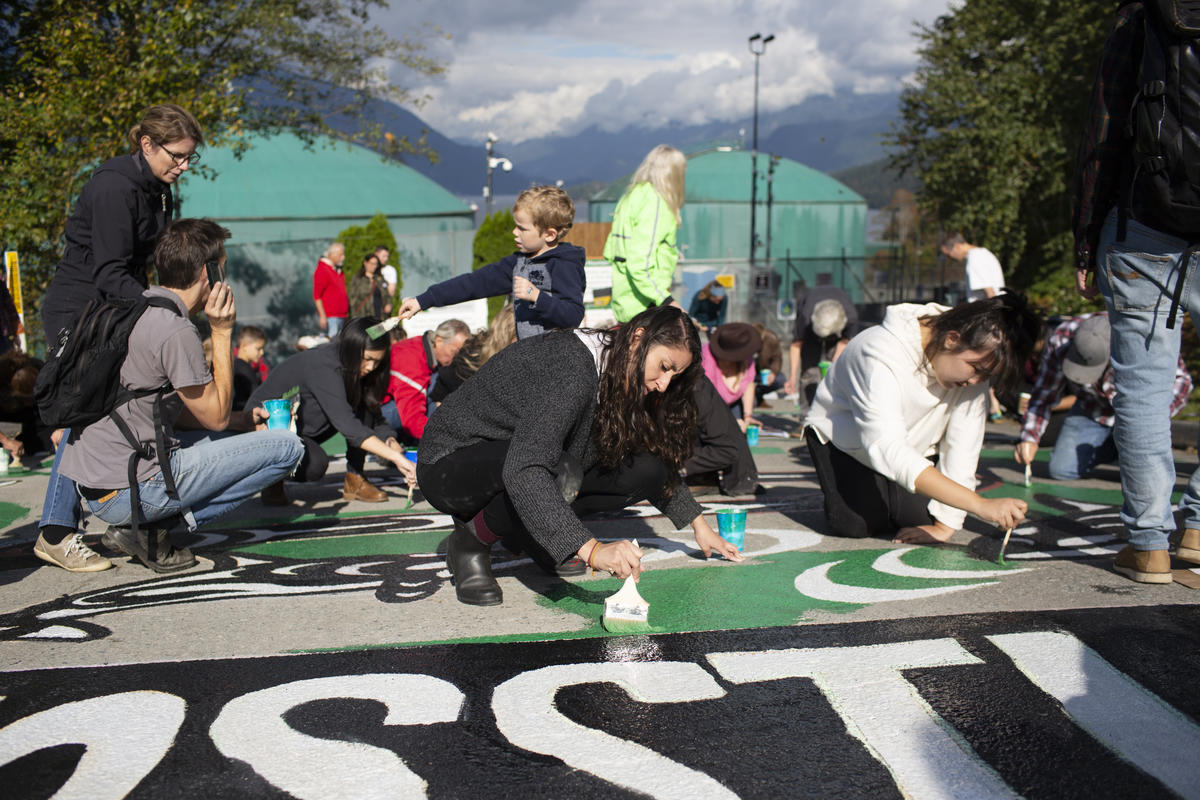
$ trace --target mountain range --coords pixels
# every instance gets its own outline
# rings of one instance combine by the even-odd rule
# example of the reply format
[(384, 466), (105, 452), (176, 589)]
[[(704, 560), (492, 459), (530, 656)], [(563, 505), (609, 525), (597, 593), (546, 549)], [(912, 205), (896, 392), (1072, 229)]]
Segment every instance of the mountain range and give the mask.
[[(613, 132), (594, 125), (574, 134), (529, 139), (516, 144), (496, 143), (495, 154), (508, 157), (514, 164), (512, 172), (493, 171), (493, 190), (496, 195), (514, 194), (533, 183), (553, 183), (560, 180), (568, 187), (591, 183), (609, 183), (633, 172), (647, 151), (659, 143), (670, 143), (689, 153), (720, 145), (750, 148), (752, 137), (751, 119), (734, 122), (716, 122), (699, 125), (670, 124), (653, 128), (633, 127)], [(759, 114), (759, 152), (784, 156), (828, 174), (877, 161), (886, 156), (881, 138), (898, 116), (898, 93), (811, 97), (791, 108)], [(368, 118), (381, 125), (383, 130), (415, 140), (424, 135), (427, 144), (438, 154), (435, 162), (416, 155), (404, 157), (403, 162), (460, 196), (479, 196), (485, 181), (486, 169), (484, 143), (456, 141), (431, 128), (412, 111), (387, 101), (374, 101), (367, 110)]]

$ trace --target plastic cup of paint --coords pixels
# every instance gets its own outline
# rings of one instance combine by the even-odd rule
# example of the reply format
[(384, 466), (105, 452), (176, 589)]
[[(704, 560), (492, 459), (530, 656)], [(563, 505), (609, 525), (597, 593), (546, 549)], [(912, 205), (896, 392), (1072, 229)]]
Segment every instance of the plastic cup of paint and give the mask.
[(759, 426), (755, 425), (747, 425), (746, 432), (747, 444), (752, 447), (758, 446), (760, 431)]
[(743, 551), (745, 531), (746, 510), (721, 509), (716, 511), (719, 533), (723, 539), (736, 546), (739, 552)]
[(418, 457), (418, 450), (415, 448), (409, 448), (405, 450), (405, 455), (407, 459), (414, 463), (417, 463)]
[(765, 370), (761, 370), (759, 374), (760, 384), (765, 387), (770, 385), (771, 381), (771, 375), (769, 370), (763, 369)]
[(291, 401), (286, 399), (272, 399), (264, 401), (263, 405), (269, 415), (267, 425), (269, 429), (289, 429), (291, 421)]
[(827, 375), (829, 370), (831, 366), (831, 362), (827, 361), (821, 361), (818, 365), (823, 379)]

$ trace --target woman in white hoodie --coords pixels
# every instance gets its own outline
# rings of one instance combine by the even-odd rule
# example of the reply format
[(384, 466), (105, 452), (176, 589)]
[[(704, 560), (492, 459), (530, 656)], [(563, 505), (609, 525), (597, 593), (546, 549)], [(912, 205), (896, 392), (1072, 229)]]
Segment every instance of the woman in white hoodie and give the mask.
[(1013, 498), (983, 498), (975, 492), (975, 474), (987, 417), (989, 381), (1006, 381), (1027, 358), (1042, 325), (1019, 294), (1006, 294), (951, 308), (935, 304), (889, 306), (882, 324), (855, 336), (820, 385), (806, 421), (806, 438), (824, 495), (825, 514), (835, 535), (854, 537), (878, 536), (909, 543), (945, 541), (961, 527), (967, 511), (1007, 529), (1024, 519), (1026, 502)]

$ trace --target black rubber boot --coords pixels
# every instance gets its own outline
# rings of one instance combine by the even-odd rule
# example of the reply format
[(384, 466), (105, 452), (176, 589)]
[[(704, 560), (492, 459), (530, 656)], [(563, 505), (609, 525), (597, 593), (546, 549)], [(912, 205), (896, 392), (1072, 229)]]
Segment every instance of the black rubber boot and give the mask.
[(446, 563), (453, 577), (457, 599), (464, 604), (485, 606), (502, 604), (502, 589), (491, 573), (491, 547), (480, 542), (476, 537), (469, 524), (455, 519), (453, 531), (447, 541)]

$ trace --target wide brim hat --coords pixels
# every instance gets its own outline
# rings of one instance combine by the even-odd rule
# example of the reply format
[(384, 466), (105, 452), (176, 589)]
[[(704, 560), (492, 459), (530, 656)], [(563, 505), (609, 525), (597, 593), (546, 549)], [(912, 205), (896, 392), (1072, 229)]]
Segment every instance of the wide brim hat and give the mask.
[(726, 361), (744, 361), (757, 353), (761, 348), (762, 344), (761, 335), (751, 324), (736, 322), (726, 324), (717, 328), (710, 338), (709, 343), (710, 349), (715, 358)]
[(1062, 371), (1067, 380), (1082, 386), (1089, 386), (1100, 380), (1109, 364), (1109, 352), (1111, 333), (1111, 327), (1106, 315), (1101, 314), (1083, 320), (1077, 329), (1062, 363)]

